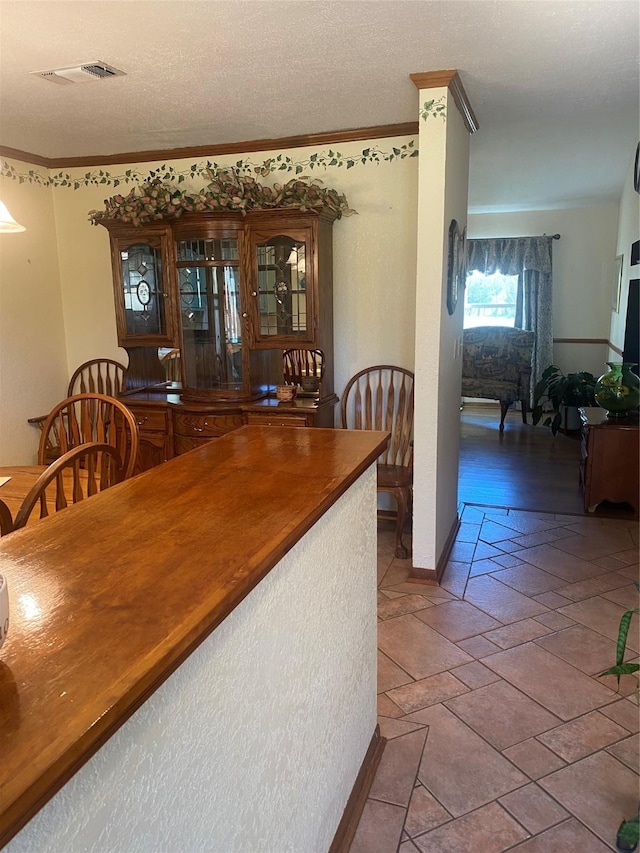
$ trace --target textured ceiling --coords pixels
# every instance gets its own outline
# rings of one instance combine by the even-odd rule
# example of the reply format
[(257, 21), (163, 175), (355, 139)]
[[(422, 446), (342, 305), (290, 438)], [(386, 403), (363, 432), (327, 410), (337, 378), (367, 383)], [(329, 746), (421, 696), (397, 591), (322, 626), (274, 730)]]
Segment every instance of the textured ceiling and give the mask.
[[(409, 73), (457, 68), (481, 127), (471, 140), (470, 209), (475, 210), (535, 209), (617, 200), (638, 138), (640, 6), (635, 0), (361, 0), (179, 0), (0, 0), (0, 145), (52, 158), (99, 155), (243, 141), (416, 121), (417, 93)], [(89, 84), (55, 85), (28, 73), (100, 60), (125, 71), (127, 76)]]

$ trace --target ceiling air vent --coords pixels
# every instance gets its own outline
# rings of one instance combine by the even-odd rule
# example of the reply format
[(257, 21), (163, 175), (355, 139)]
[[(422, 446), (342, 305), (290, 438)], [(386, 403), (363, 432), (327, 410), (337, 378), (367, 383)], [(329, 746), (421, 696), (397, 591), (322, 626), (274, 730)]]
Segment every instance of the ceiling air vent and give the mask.
[(100, 61), (94, 61), (75, 66), (43, 71), (29, 72), (35, 75), (55, 83), (61, 84), (90, 82), (117, 76), (124, 76), (126, 73)]

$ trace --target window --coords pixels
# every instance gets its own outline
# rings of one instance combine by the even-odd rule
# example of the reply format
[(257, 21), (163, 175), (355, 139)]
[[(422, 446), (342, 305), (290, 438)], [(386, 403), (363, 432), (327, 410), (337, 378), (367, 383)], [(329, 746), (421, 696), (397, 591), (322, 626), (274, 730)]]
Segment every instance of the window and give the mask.
[(518, 283), (518, 275), (506, 275), (499, 272), (491, 274), (486, 274), (473, 269), (467, 276), (466, 281), (464, 315), (464, 328), (471, 328), (479, 326), (514, 326), (515, 322), (516, 302)]

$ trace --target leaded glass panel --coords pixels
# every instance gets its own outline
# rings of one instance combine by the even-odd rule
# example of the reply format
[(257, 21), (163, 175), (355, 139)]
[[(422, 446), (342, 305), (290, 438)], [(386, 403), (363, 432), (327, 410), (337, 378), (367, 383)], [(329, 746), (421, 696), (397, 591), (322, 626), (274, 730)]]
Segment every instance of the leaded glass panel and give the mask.
[(162, 287), (162, 259), (160, 249), (146, 244), (134, 244), (120, 251), (124, 297), (126, 335), (164, 335), (166, 331)]
[(306, 267), (305, 244), (286, 236), (282, 235), (272, 238), (269, 242), (257, 247), (258, 285), (258, 306), (260, 333), (262, 337), (285, 335), (290, 336), (294, 335), (307, 336), (307, 299), (305, 283)]

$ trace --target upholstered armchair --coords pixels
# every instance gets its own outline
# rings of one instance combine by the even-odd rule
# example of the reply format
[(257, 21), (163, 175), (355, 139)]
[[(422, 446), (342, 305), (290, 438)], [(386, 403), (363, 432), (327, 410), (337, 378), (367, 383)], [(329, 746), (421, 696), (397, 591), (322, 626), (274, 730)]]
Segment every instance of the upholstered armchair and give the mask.
[(516, 400), (521, 402), (523, 423), (527, 423), (526, 414), (529, 406), (532, 354), (535, 337), (535, 332), (508, 327), (484, 326), (463, 330), (462, 397), (495, 399), (499, 401), (501, 410), (500, 431), (504, 431), (504, 419), (509, 408)]

